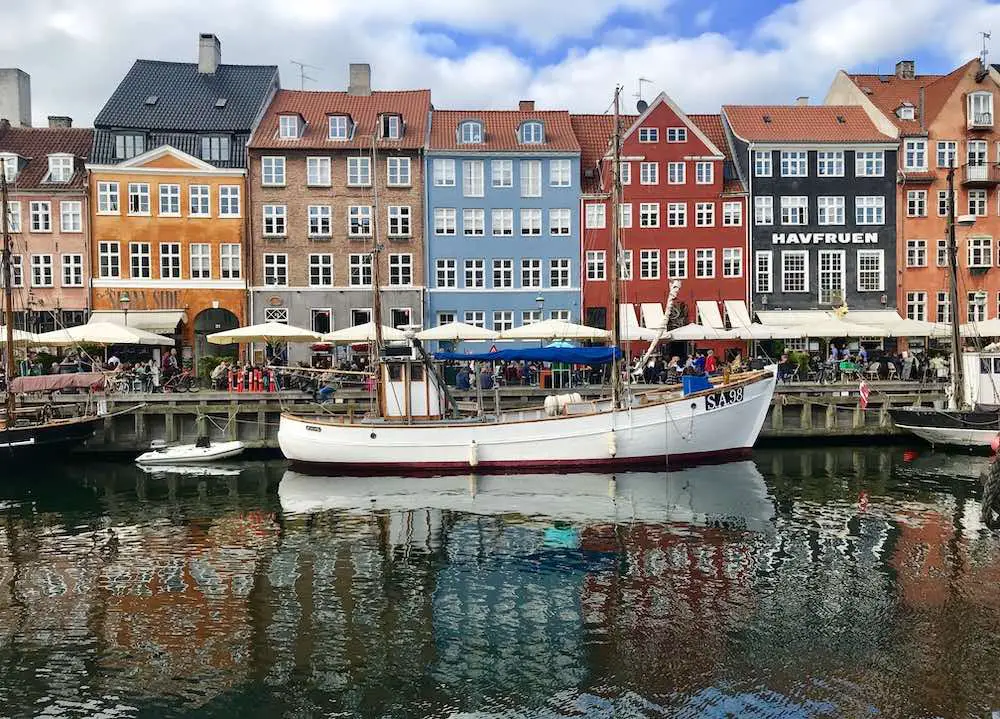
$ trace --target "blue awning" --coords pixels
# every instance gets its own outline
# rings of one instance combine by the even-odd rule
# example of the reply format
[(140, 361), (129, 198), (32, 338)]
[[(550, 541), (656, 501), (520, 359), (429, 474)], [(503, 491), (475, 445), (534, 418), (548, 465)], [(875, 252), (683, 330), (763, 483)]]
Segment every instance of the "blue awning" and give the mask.
[(436, 352), (434, 358), (441, 360), (481, 361), (534, 361), (589, 365), (602, 365), (611, 363), (615, 358), (621, 358), (621, 349), (606, 347), (544, 347), (542, 348), (507, 349), (494, 352), (469, 354), (453, 352)]

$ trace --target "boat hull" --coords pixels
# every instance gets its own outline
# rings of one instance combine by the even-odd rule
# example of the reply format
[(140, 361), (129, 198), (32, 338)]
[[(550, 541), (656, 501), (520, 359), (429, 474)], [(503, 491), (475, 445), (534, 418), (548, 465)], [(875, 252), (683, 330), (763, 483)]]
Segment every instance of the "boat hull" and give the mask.
[(756, 377), (685, 397), (655, 401), (615, 412), (603, 411), (500, 423), (478, 422), (443, 422), (410, 425), (381, 422), (338, 422), (285, 414), (281, 418), (277, 440), (284, 454), (299, 471), (314, 472), (345, 469), (392, 473), (401, 471), (460, 472), (497, 472), (551, 470), (577, 472), (630, 467), (671, 466), (726, 460), (747, 456), (756, 442), (774, 391), (774, 374), (762, 373)]
[(1000, 434), (1000, 413), (978, 410), (959, 411), (955, 410), (939, 410), (927, 408), (910, 408), (908, 409), (891, 409), (890, 414), (896, 427), (909, 432), (935, 446), (950, 446), (986, 450), (990, 448), (991, 441)]
[(95, 417), (86, 417), (62, 420), (58, 420), (44, 424), (0, 429), (0, 456), (7, 460), (38, 462), (50, 459), (64, 458), (61, 452), (73, 449), (92, 437), (101, 418)]

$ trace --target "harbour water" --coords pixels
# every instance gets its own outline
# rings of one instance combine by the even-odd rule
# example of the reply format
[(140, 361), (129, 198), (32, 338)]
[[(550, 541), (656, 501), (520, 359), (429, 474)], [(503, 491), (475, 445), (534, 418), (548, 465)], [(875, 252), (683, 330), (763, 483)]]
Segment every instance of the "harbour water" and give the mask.
[(309, 477), (289, 472), (281, 461), (250, 462), (207, 473), (144, 472), (128, 464), (84, 463), (14, 476), (5, 468), (0, 502), (0, 716), (121, 717), (945, 717), (989, 717), (1000, 705), (1000, 535), (980, 526), (977, 477), (986, 460), (888, 447), (760, 450), (752, 461), (667, 473), (407, 479)]

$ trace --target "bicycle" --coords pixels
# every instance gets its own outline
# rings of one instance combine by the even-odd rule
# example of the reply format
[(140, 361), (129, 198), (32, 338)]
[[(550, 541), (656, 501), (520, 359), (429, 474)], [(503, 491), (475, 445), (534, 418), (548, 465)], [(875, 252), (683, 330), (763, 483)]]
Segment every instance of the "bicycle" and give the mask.
[(169, 391), (178, 392), (197, 392), (201, 389), (199, 379), (188, 369), (184, 369), (171, 377), (162, 384), (162, 390), (165, 392)]

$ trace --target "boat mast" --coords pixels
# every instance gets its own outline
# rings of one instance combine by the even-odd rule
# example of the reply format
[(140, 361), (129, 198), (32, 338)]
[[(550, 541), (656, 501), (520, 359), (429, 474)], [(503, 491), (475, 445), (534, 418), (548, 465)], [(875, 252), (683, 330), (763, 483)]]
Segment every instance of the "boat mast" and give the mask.
[(620, 364), (617, 355), (617, 351), (620, 344), (620, 324), (619, 289), (620, 277), (619, 256), (621, 251), (620, 244), (620, 232), (619, 211), (622, 189), (620, 174), (621, 133), (619, 113), (620, 86), (616, 85), (614, 99), (614, 115), (612, 161), (611, 266), (611, 334), (613, 352), (611, 385), (612, 399), (612, 406), (617, 408), (621, 396), (622, 388)]
[(379, 211), (377, 177), (377, 134), (379, 129), (378, 120), (372, 136), (370, 177), (373, 189), (372, 246), (372, 271), (371, 275), (372, 289), (372, 320), (374, 327), (374, 342), (372, 346), (374, 357), (370, 357), (370, 369), (373, 373), (375, 383), (376, 403), (379, 413), (383, 413), (383, 406), (384, 388), (382, 378), (381, 358), (383, 345), (380, 281), (380, 253), (381, 247), (379, 243)]
[(956, 234), (956, 224), (954, 178), (955, 173), (954, 160), (949, 167), (947, 178), (948, 205), (947, 228), (949, 263), (949, 290), (951, 329), (951, 344), (953, 369), (952, 374), (952, 391), (951, 402), (956, 410), (965, 406), (964, 393), (964, 371), (958, 317), (957, 267), (958, 257)]
[(8, 186), (4, 169), (0, 166), (0, 233), (3, 239), (2, 260), (2, 278), (4, 290), (4, 306), (3, 311), (5, 330), (6, 334), (4, 351), (7, 371), (6, 378), (7, 382), (6, 391), (6, 426), (11, 427), (14, 423), (16, 405), (15, 394), (10, 390), (15, 371), (13, 335), (14, 330), (12, 274), (11, 264), (12, 258), (12, 242), (9, 229), (8, 210)]

